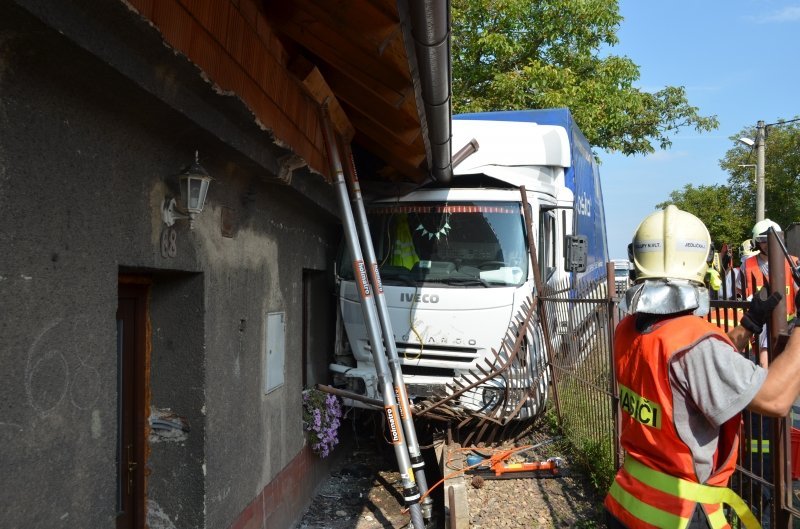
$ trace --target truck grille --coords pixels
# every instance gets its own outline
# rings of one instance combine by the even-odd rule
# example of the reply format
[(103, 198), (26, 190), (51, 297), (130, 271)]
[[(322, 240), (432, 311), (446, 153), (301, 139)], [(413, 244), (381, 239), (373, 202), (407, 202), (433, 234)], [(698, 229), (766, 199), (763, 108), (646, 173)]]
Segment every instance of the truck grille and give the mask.
[(460, 365), (468, 365), (475, 361), (478, 357), (478, 350), (475, 348), (467, 348), (451, 346), (431, 345), (426, 345), (420, 348), (419, 344), (413, 343), (405, 343), (397, 342), (396, 344), (398, 355), (402, 361), (412, 361), (416, 364), (425, 361), (448, 362)]

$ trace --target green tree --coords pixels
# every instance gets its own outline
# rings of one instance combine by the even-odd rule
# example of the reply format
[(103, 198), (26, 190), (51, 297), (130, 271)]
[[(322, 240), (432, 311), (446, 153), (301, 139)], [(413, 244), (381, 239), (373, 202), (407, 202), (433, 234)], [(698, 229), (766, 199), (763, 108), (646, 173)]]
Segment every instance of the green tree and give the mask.
[(697, 187), (687, 184), (683, 189), (671, 192), (669, 200), (656, 205), (660, 210), (671, 203), (683, 210), (693, 214), (702, 220), (708, 229), (717, 250), (721, 247), (722, 243), (728, 243), (737, 246), (745, 239), (752, 225), (750, 218), (742, 213), (743, 209), (740, 201), (736, 194), (732, 193), (730, 187), (725, 185), (701, 185)]
[[(800, 221), (800, 144), (800, 122), (779, 122), (766, 127), (765, 152), (765, 216), (781, 225), (785, 229), (790, 223)], [(756, 189), (754, 165), (756, 161), (756, 150), (735, 141), (741, 137), (755, 138), (756, 131), (754, 127), (750, 127), (731, 137), (734, 145), (720, 162), (720, 167), (728, 173), (728, 185), (736, 199), (743, 205), (742, 214), (747, 217), (750, 229), (755, 221), (755, 201)]]
[(682, 127), (693, 127), (698, 131), (713, 130), (719, 125), (716, 116), (701, 117), (697, 108), (689, 105), (684, 88), (668, 86), (654, 93), (646, 92), (632, 86), (640, 77), (638, 66), (628, 58), (611, 55), (600, 58), (600, 48), (618, 43), (616, 32), (622, 20), (615, 0), (452, 0), (453, 108), (455, 113), (499, 110), (568, 107), (590, 143), (594, 146), (627, 154), (654, 153), (653, 142), (664, 150), (671, 145), (670, 134)]

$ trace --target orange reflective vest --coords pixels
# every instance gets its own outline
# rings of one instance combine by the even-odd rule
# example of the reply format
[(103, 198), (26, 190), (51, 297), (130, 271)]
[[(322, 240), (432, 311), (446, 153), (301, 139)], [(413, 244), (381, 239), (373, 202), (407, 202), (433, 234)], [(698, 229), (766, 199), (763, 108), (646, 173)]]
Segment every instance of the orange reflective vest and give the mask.
[[(758, 262), (758, 254), (746, 259), (744, 268), (745, 276), (742, 280), (746, 282), (744, 297), (749, 298), (764, 285), (765, 279)], [(795, 296), (797, 292), (797, 286), (794, 282), (789, 264), (784, 258), (785, 276), (786, 285), (785, 288), (784, 297), (786, 301), (787, 318), (793, 317), (796, 311), (795, 302)], [(798, 262), (797, 257), (791, 256), (794, 262)]]
[(614, 355), (621, 410), (621, 443), (627, 453), (625, 464), (619, 471), (604, 503), (606, 507), (618, 520), (631, 529), (659, 527), (681, 529), (687, 526), (697, 505), (701, 505), (714, 529), (729, 527), (721, 507), (724, 502), (734, 508), (746, 527), (761, 527), (741, 499), (726, 485), (734, 470), (738, 449), (738, 431), (742, 416), (738, 414), (727, 421), (720, 429), (713, 473), (703, 484), (696, 475), (691, 450), (679, 437), (673, 419), (673, 399), (669, 378), (669, 363), (673, 355), (688, 349), (705, 337), (713, 337), (733, 346), (729, 338), (716, 327), (699, 317), (689, 315), (664, 320), (644, 335), (635, 330), (635, 316), (628, 316), (620, 322), (615, 333)]
[(745, 313), (744, 309), (738, 308), (735, 309), (730, 307), (723, 308), (719, 307), (711, 307), (708, 314), (707, 319), (709, 322), (718, 327), (724, 332), (728, 332), (737, 326), (741, 321)]

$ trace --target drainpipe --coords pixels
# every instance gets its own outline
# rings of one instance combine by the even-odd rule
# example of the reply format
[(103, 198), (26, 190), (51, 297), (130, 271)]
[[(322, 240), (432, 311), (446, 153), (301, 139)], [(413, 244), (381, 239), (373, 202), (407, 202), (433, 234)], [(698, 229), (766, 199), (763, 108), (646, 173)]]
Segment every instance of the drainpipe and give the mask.
[(439, 0), (408, 0), (412, 33), (421, 86), (421, 91), (430, 142), (432, 173), (434, 179), (444, 184), (449, 183), (452, 177), (451, 110), (450, 20), (450, 2)]

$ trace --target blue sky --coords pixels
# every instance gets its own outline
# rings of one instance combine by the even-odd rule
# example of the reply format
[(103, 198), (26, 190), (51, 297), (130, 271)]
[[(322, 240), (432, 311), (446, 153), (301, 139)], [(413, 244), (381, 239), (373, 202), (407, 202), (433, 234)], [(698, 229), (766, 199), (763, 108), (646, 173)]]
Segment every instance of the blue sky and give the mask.
[(609, 52), (630, 57), (640, 68), (639, 89), (653, 92), (667, 86), (685, 86), (690, 104), (699, 108), (700, 116), (717, 115), (720, 125), (716, 131), (700, 133), (687, 129), (672, 137), (672, 148), (646, 156), (626, 156), (599, 151), (607, 223), (610, 258), (624, 258), (633, 232), (641, 220), (654, 210), (656, 204), (668, 199), (671, 191), (683, 188), (684, 184), (702, 185), (725, 184), (728, 175), (719, 168), (719, 161), (734, 144), (729, 138), (760, 120), (770, 123), (800, 116), (800, 2), (772, 0), (669, 0), (619, 0), (620, 13), (624, 18), (617, 33), (620, 43)]

